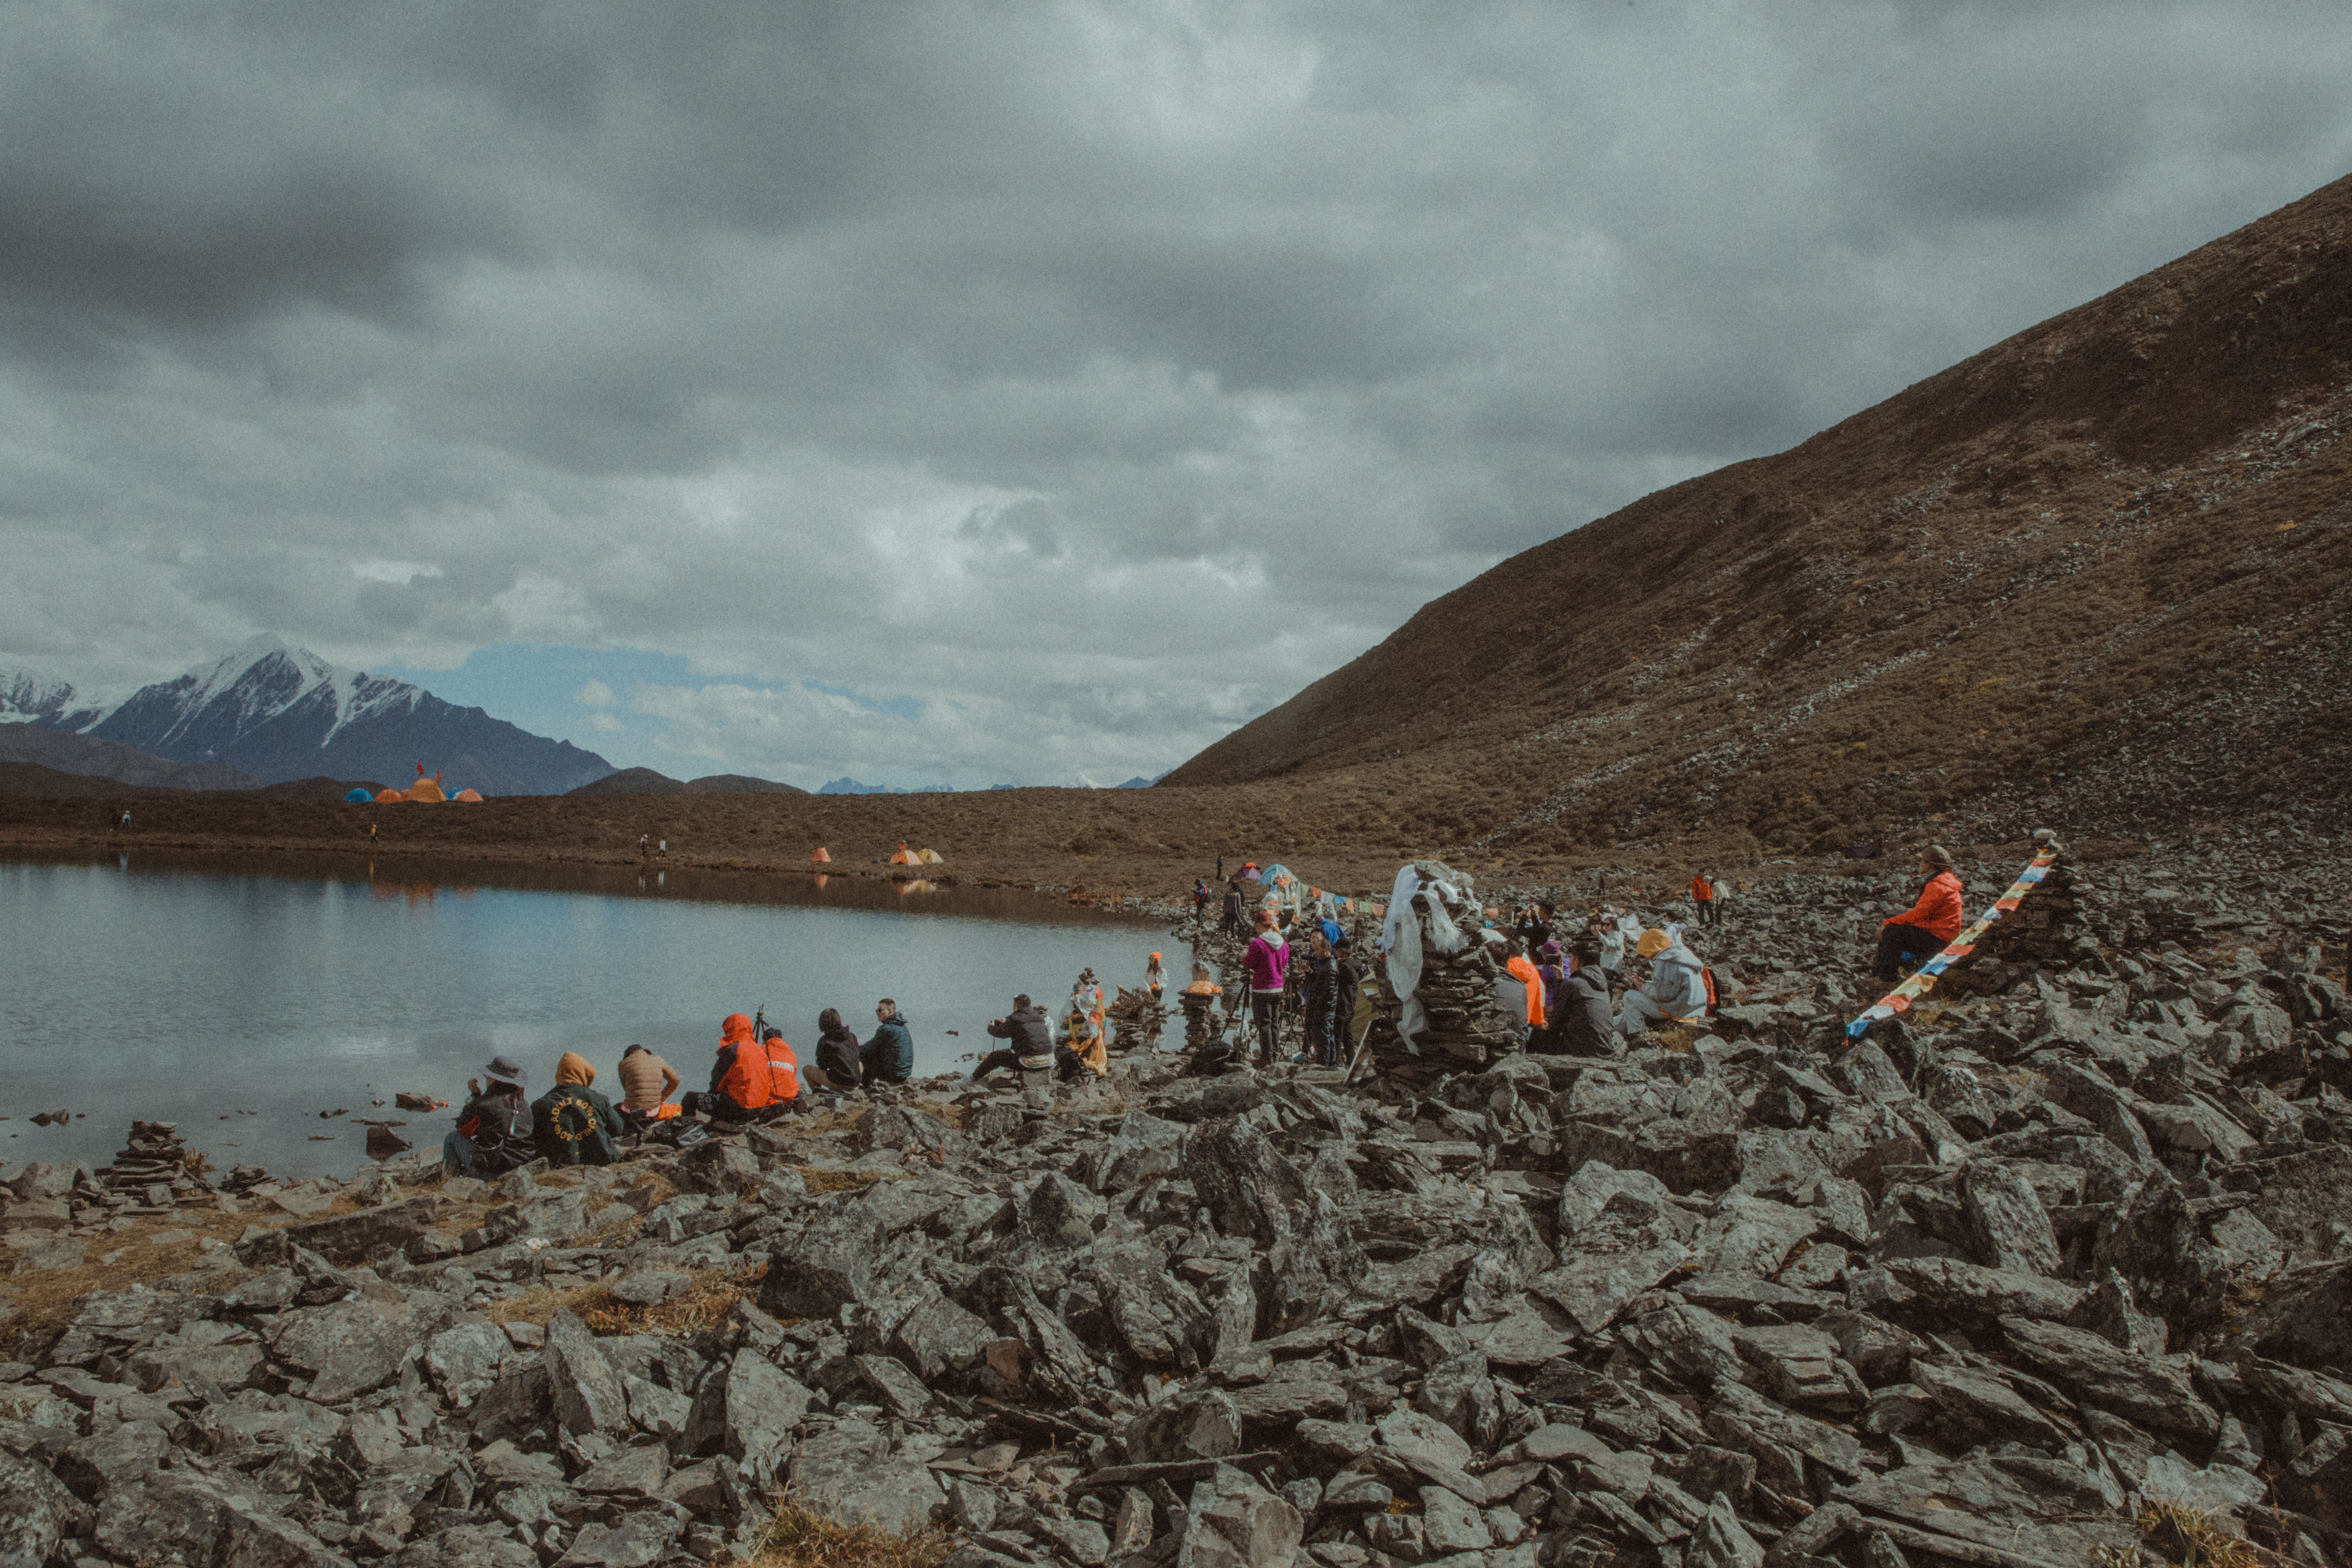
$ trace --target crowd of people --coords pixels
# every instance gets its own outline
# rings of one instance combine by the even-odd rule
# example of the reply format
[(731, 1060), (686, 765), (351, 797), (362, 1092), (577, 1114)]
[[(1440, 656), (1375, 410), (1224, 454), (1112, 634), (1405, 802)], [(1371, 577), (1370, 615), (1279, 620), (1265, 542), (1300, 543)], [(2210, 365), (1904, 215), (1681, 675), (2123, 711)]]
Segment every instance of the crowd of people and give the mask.
[[(1580, 920), (1563, 920), (1551, 903), (1538, 901), (1483, 921), (1479, 936), (1489, 945), (1497, 973), (1494, 1000), (1516, 1047), (1543, 1053), (1601, 1056), (1663, 1024), (1703, 1024), (1719, 1003), (1716, 976), (1687, 935), (1690, 925), (1713, 929), (1729, 901), (1729, 890), (1712, 872), (1701, 870), (1689, 882), (1687, 904), (1652, 924), (1634, 911), (1604, 902)], [(1327, 912), (1302, 909), (1286, 921), (1273, 908), (1252, 908), (1254, 865), (1224, 879), (1215, 926), (1220, 936), (1248, 936), (1241, 962), (1255, 1060), (1261, 1067), (1280, 1059), (1280, 1042), (1294, 1020), (1300, 1047), (1289, 1060), (1334, 1068), (1350, 1060), (1379, 1013), (1378, 952), (1360, 953), (1358, 939)], [(1924, 884), (1913, 907), (1883, 921), (1868, 979), (1889, 985), (1955, 939), (1962, 924), (1962, 885), (1947, 849), (1933, 844), (1921, 852), (1918, 867)], [(1206, 881), (1196, 879), (1191, 900), (1196, 929), (1206, 936), (1213, 894)], [(1215, 1064), (1244, 1059), (1250, 1047), (1213, 1038), (1201, 1047)], [(1196, 965), (1194, 991), (1204, 998), (1219, 990)]]
[[(625, 1140), (661, 1135), (685, 1142), (706, 1121), (738, 1126), (763, 1122), (912, 1076), (912, 1033), (891, 998), (877, 1003), (875, 1032), (862, 1041), (832, 1007), (819, 1013), (814, 1059), (806, 1064), (763, 1015), (725, 1017), (707, 1089), (684, 1092), (678, 1072), (643, 1044), (626, 1047), (615, 1068), (623, 1097), (617, 1106), (595, 1089), (596, 1068), (575, 1051), (562, 1053), (550, 1091), (528, 1100), (525, 1069), (505, 1055), (489, 1062), (443, 1145), (451, 1172), (488, 1177), (542, 1157), (558, 1165), (610, 1163)], [(1719, 1003), (1716, 977), (1675, 917), (1652, 923), (1606, 902), (1576, 921), (1538, 901), (1480, 923), (1496, 973), (1493, 1001), (1513, 1049), (1600, 1057), (1662, 1025), (1702, 1025)], [(1187, 1046), (1201, 1071), (1246, 1064), (1283, 1060), (1285, 1038), (1296, 1027), (1294, 1063), (1336, 1068), (1351, 1063), (1382, 1007), (1381, 956), (1322, 903), (1283, 917), (1267, 899), (1253, 909), (1244, 887), (1255, 866), (1224, 881), (1217, 931), (1245, 939), (1235, 992), (1224, 1000), (1229, 1022), (1246, 1008), (1245, 1036), (1233, 1040), (1205, 1024), (1222, 988), (1200, 961), (1179, 999), (1188, 1015)], [(986, 1029), (1002, 1045), (982, 1058), (963, 1082), (976, 1085), (1000, 1070), (1074, 1079), (1107, 1073), (1108, 1037), (1099, 988), (1086, 971), (1056, 1023), (1024, 993)], [(1887, 985), (1952, 942), (1962, 925), (1962, 884), (1945, 848), (1930, 845), (1918, 858), (1923, 885), (1913, 907), (1882, 922), (1869, 978)], [(1691, 879), (1687, 911), (1698, 926), (1713, 927), (1728, 897), (1722, 884), (1704, 870)], [(1191, 897), (1197, 931), (1207, 936), (1210, 887), (1197, 879)], [(1145, 986), (1155, 1007), (1166, 984), (1160, 953), (1151, 954)]]
[(455, 1174), (492, 1177), (542, 1157), (556, 1165), (607, 1164), (616, 1158), (623, 1142), (654, 1136), (677, 1141), (707, 1121), (740, 1126), (756, 1124), (832, 1103), (867, 1086), (905, 1082), (913, 1073), (912, 1033), (894, 1000), (877, 1003), (875, 1033), (862, 1043), (832, 1007), (819, 1014), (814, 1061), (805, 1065), (764, 1016), (733, 1013), (723, 1020), (707, 1089), (679, 1093), (683, 1079), (662, 1057), (640, 1043), (625, 1047), (614, 1071), (623, 1093), (618, 1106), (593, 1087), (597, 1069), (579, 1053), (566, 1050), (558, 1060), (553, 1088), (530, 1100), (526, 1068), (506, 1055), (495, 1057), (478, 1079), (468, 1080), (468, 1096), (443, 1145), (444, 1165)]

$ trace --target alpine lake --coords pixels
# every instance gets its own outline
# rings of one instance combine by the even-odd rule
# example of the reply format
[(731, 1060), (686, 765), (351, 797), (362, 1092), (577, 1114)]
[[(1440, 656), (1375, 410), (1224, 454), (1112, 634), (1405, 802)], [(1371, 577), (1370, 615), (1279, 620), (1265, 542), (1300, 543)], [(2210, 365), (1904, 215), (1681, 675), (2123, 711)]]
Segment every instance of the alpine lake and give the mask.
[[(632, 1042), (663, 1055), (690, 1089), (707, 1087), (723, 1016), (761, 1009), (808, 1060), (821, 1009), (835, 1007), (862, 1040), (873, 1035), (877, 1000), (894, 998), (914, 1034), (917, 1075), (967, 1070), (1018, 992), (1054, 1010), (1090, 966), (1108, 996), (1142, 981), (1149, 952), (1171, 948), (1164, 922), (1065, 904), (1039, 894), (888, 883), (866, 877), (299, 857), (148, 852), (131, 847), (119, 855), (0, 858), (0, 1175), (36, 1159), (110, 1163), (135, 1120), (171, 1122), (215, 1173), (246, 1163), (289, 1176), (348, 1174), (366, 1164), (367, 1121), (382, 1121), (420, 1150), (436, 1150), (471, 1078), (496, 1054), (523, 1064), (533, 1097), (551, 1087), (558, 1056), (576, 1050), (596, 1067), (596, 1087), (619, 1100), (615, 1065)], [(451, 1101), (450, 1111), (406, 1112), (394, 1103), (404, 1089)], [(39, 1126), (31, 1117), (62, 1110), (65, 1121)]]

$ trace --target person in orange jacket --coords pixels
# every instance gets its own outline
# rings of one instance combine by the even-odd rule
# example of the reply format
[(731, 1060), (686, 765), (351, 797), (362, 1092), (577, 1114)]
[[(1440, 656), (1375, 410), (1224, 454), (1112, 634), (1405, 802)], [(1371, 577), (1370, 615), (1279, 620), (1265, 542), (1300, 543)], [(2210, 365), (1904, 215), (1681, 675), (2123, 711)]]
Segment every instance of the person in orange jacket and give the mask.
[(1948, 851), (1939, 845), (1930, 845), (1920, 852), (1918, 871), (1927, 880), (1913, 908), (1883, 922), (1873, 968), (1873, 979), (1890, 984), (1898, 978), (1898, 963), (1906, 960), (1915, 965), (1934, 955), (1957, 936), (1963, 923), (1961, 879), (1958, 876)]
[(1695, 875), (1690, 885), (1690, 894), (1696, 907), (1698, 923), (1705, 927), (1712, 925), (1716, 892), (1715, 885), (1710, 876), (1704, 870)]

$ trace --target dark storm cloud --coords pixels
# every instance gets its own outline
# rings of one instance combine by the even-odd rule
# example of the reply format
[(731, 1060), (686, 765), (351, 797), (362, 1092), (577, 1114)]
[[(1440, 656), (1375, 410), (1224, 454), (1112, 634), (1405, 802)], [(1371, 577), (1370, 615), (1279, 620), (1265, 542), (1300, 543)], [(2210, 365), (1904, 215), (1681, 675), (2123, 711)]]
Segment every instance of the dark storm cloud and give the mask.
[[(19, 16), (0, 71), (0, 544), (26, 566), (0, 586), (1, 655), (101, 679), (152, 675), (268, 628), (353, 663), (451, 664), (488, 643), (632, 647), (691, 658), (697, 678), (599, 681), (580, 739), (654, 724), (678, 752), (747, 770), (925, 768), (984, 778), (1156, 772), (1382, 637), (1419, 604), (1507, 555), (1698, 470), (1786, 446), (1947, 363), (2322, 184), (2352, 162), (2352, 21), (2340, 7), (1929, 3), (1353, 5), (530, 5), (54, 6)], [(912, 715), (855, 700), (875, 691), (914, 700)]]

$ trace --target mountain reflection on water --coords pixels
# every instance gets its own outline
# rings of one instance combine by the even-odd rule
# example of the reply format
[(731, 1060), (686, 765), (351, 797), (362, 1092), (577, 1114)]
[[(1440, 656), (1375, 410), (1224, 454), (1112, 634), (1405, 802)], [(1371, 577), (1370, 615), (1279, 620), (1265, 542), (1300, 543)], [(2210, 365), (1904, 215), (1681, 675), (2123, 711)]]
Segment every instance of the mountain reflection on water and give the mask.
[[(642, 1042), (666, 1057), (691, 1089), (706, 1083), (722, 1016), (762, 1007), (804, 1056), (814, 1047), (816, 1013), (832, 1005), (861, 1037), (872, 1034), (877, 999), (892, 997), (913, 1027), (919, 1073), (945, 1072), (985, 1045), (984, 1027), (1021, 991), (1051, 1006), (1084, 969), (1135, 984), (1164, 927), (1027, 893), (839, 875), (761, 874), (685, 868), (132, 851), (121, 855), (0, 859), (0, 950), (8, 952), (13, 982), (0, 1000), (0, 1159), (111, 1159), (133, 1119), (170, 1121), (218, 1170), (243, 1162), (294, 1174), (355, 1170), (363, 1161), (364, 1119), (403, 1121), (399, 1134), (422, 1147), (437, 1146), (449, 1114), (403, 1113), (390, 1105), (395, 1090), (423, 1091), (456, 1102), (492, 1054), (524, 1063), (534, 1096), (551, 1085), (556, 1057), (578, 1049), (617, 1099), (614, 1068), (626, 1044)], [(35, 1127), (31, 1114), (65, 1109), (77, 1114), (61, 1127)]]

